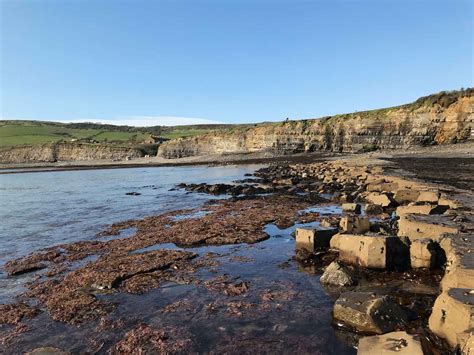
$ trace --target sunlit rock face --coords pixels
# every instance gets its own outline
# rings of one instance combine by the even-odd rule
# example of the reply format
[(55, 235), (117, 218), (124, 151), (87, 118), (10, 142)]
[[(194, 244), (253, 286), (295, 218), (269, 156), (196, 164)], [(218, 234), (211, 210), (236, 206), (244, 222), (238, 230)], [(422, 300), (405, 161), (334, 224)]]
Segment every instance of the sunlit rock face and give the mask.
[(274, 153), (288, 153), (312, 151), (356, 152), (380, 149), (404, 149), (415, 146), (454, 143), (469, 139), (474, 128), (474, 92), (470, 90), (448, 101), (439, 100), (439, 94), (423, 98), (412, 104), (392, 108), (356, 113), (339, 115), (318, 119), (256, 125), (250, 128), (238, 128), (224, 132), (213, 132), (197, 137), (177, 139), (166, 142), (159, 147), (158, 155), (167, 158), (177, 158), (200, 155), (256, 152), (261, 151), (270, 151)]

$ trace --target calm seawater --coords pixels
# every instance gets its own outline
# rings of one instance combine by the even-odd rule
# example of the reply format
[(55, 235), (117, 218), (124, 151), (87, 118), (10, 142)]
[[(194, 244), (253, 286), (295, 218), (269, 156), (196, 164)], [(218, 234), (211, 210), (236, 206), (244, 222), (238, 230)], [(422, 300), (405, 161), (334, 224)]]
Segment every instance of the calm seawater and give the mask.
[[(33, 251), (58, 244), (94, 238), (96, 234), (112, 223), (130, 219), (136, 219), (173, 210), (198, 207), (206, 201), (215, 197), (203, 194), (189, 194), (184, 191), (168, 191), (180, 182), (193, 183), (205, 182), (209, 183), (228, 182), (242, 178), (244, 174), (257, 170), (258, 165), (211, 167), (159, 167), (47, 172), (0, 175), (0, 303), (7, 301), (12, 295), (20, 290), (29, 276), (7, 279), (2, 267), (5, 262), (11, 259), (26, 255)], [(126, 192), (139, 192), (140, 196), (128, 196)]]

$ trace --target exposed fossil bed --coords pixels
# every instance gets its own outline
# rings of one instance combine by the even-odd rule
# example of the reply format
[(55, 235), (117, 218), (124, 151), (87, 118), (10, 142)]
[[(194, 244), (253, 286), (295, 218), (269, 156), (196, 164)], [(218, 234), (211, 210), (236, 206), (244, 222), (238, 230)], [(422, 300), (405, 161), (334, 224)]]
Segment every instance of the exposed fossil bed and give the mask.
[[(43, 347), (55, 352), (130, 353), (354, 353), (357, 346), (361, 355), (375, 349), (412, 354), (448, 353), (455, 350), (467, 355), (473, 352), (473, 296), (472, 233), (473, 229), (472, 192), (441, 185), (433, 185), (386, 174), (382, 166), (370, 166), (350, 160), (342, 161), (269, 167), (256, 172), (255, 176), (239, 182), (239, 189), (232, 185), (179, 185), (192, 193), (233, 194), (233, 198), (212, 201), (197, 210), (183, 210), (112, 225), (95, 240), (55, 246), (6, 263), (5, 270), (13, 277), (34, 272), (36, 276), (15, 302), (0, 306), (0, 350), (7, 353), (23, 352)], [(300, 237), (309, 232), (314, 250), (299, 247)], [(121, 232), (134, 227), (134, 235), (122, 237)], [(297, 226), (296, 248), (290, 233)], [(364, 203), (363, 216), (355, 203)], [(331, 319), (336, 330), (331, 331)]]
[(327, 117), (320, 119), (297, 120), (271, 124), (261, 124), (251, 128), (237, 129), (225, 132), (214, 132), (199, 136), (172, 140), (164, 143), (159, 147), (158, 155), (165, 158), (178, 158), (201, 155), (243, 153), (265, 151), (276, 153), (289, 153), (315, 151), (356, 152), (380, 149), (402, 149), (414, 146), (453, 143), (469, 139), (474, 128), (474, 89), (469, 89), (446, 96), (439, 94), (419, 99), (415, 103), (391, 108)]

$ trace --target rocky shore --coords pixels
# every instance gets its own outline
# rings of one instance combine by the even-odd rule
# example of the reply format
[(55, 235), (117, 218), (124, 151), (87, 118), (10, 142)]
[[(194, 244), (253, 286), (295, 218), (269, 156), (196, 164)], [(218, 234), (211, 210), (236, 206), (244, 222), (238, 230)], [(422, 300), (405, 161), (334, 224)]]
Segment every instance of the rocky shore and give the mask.
[[(473, 353), (474, 276), (472, 254), (473, 208), (471, 191), (417, 181), (387, 167), (383, 160), (352, 157), (336, 161), (306, 164), (271, 165), (232, 185), (176, 185), (192, 193), (207, 193), (230, 198), (213, 200), (199, 209), (183, 210), (112, 225), (94, 240), (60, 245), (8, 262), (4, 268), (12, 278), (34, 275), (26, 291), (12, 303), (0, 305), (0, 350), (7, 353), (40, 353), (46, 349), (52, 353), (86, 352), (99, 353), (284, 353), (289, 351), (304, 353), (351, 353), (368, 354), (398, 352), (408, 354)], [(69, 342), (60, 334), (69, 334)]]

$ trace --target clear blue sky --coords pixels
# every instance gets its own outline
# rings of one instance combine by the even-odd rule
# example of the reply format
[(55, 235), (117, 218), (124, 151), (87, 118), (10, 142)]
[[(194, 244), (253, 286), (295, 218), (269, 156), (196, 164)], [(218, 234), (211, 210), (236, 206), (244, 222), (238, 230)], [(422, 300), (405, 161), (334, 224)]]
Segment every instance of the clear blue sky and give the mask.
[[(434, 92), (473, 86), (473, 8), (471, 0), (421, 1), (412, 0), (334, 1), (246, 1), (242, 0), (224, 1), (129, 1), (87, 0), (37, 1), (1, 0), (1, 118), (71, 121), (78, 120), (124, 122), (128, 120), (150, 124), (171, 123), (169, 116), (198, 118), (231, 123), (314, 117), (401, 104)], [(196, 121), (176, 118), (176, 123)]]

